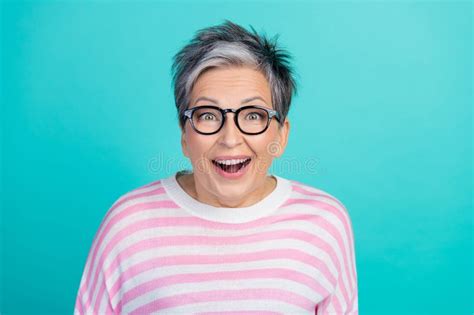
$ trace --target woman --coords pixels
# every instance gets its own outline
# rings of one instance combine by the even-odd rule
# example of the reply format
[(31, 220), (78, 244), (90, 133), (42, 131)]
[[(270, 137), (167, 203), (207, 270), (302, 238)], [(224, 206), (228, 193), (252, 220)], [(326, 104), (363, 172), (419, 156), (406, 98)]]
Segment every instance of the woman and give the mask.
[(97, 233), (88, 257), (77, 298), (75, 313), (82, 314), (126, 313), (135, 314), (358, 314), (357, 280), (352, 225), (345, 207), (330, 194), (304, 184), (267, 173), (273, 159), (282, 155), (287, 144), (290, 125), (287, 116), (296, 85), (289, 64), (289, 55), (263, 36), (227, 21), (221, 25), (203, 29), (173, 58), (175, 97), (182, 134), (181, 141), (183, 153), (192, 162), (193, 172), (180, 172), (129, 192), (116, 201), (106, 215)]

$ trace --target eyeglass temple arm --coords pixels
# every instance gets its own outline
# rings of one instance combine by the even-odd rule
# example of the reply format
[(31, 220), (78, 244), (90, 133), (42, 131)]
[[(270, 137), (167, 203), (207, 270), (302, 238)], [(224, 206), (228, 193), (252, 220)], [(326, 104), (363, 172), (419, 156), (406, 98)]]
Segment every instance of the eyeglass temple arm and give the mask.
[(192, 109), (188, 109), (184, 111), (183, 115), (186, 119), (187, 118), (191, 119), (192, 113)]
[(280, 114), (275, 110), (268, 110), (269, 114), (269, 118), (271, 118), (275, 116), (278, 121), (280, 121), (281, 117), (280, 119)]

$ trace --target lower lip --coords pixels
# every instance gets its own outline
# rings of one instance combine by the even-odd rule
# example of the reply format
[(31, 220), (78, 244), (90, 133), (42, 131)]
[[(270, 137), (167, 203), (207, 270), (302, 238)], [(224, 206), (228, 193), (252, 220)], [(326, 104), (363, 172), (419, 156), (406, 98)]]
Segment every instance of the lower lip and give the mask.
[(218, 166), (216, 166), (211, 160), (211, 163), (218, 174), (227, 179), (238, 179), (244, 176), (252, 163), (252, 159), (247, 165), (243, 167), (238, 171), (234, 173), (230, 173), (226, 172), (221, 168)]

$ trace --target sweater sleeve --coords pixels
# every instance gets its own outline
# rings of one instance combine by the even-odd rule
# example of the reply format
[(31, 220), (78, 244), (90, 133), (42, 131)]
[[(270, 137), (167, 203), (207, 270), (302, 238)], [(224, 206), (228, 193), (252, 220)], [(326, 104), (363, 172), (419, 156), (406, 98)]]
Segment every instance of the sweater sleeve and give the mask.
[(106, 225), (105, 217), (95, 236), (86, 261), (76, 298), (74, 313), (75, 315), (90, 314), (115, 314), (113, 307), (106, 281), (107, 279), (104, 266), (105, 257), (101, 257), (101, 246), (106, 235)]
[(354, 315), (358, 315), (358, 290), (356, 264), (355, 254), (354, 239), (352, 224), (347, 211), (343, 211), (346, 212), (344, 225), (347, 232), (342, 231), (338, 231), (341, 238), (345, 239), (348, 245), (346, 250), (342, 249), (341, 255), (343, 258), (338, 271), (337, 281), (333, 292), (317, 305), (315, 311), (315, 315), (343, 315), (347, 314)]
[[(99, 277), (99, 281), (95, 284), (98, 288), (98, 292), (93, 292), (95, 291), (90, 280), (88, 282), (84, 274), (80, 286), (79, 291), (76, 298), (76, 302), (74, 311), (74, 315), (91, 314), (114, 314), (110, 297), (106, 289), (104, 291), (105, 285), (104, 278), (100, 272)], [(103, 290), (102, 294), (98, 293)]]
[(341, 288), (343, 285), (341, 282), (341, 277), (339, 277), (336, 287), (334, 292), (329, 296), (321, 303), (317, 307), (315, 313), (317, 315), (343, 315), (347, 314), (354, 315), (358, 315), (358, 301), (357, 282), (355, 285), (348, 293), (348, 299), (344, 297)]

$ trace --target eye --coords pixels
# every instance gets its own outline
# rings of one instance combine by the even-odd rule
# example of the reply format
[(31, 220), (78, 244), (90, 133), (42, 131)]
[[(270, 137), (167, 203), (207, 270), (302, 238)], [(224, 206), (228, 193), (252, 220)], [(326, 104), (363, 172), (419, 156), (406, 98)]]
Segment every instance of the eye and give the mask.
[(214, 114), (209, 112), (207, 112), (200, 114), (198, 117), (198, 119), (203, 120), (207, 120), (207, 121), (211, 120), (215, 120), (217, 118)]
[(264, 117), (261, 113), (257, 112), (252, 112), (247, 114), (246, 119), (251, 120), (259, 120), (264, 118)]

